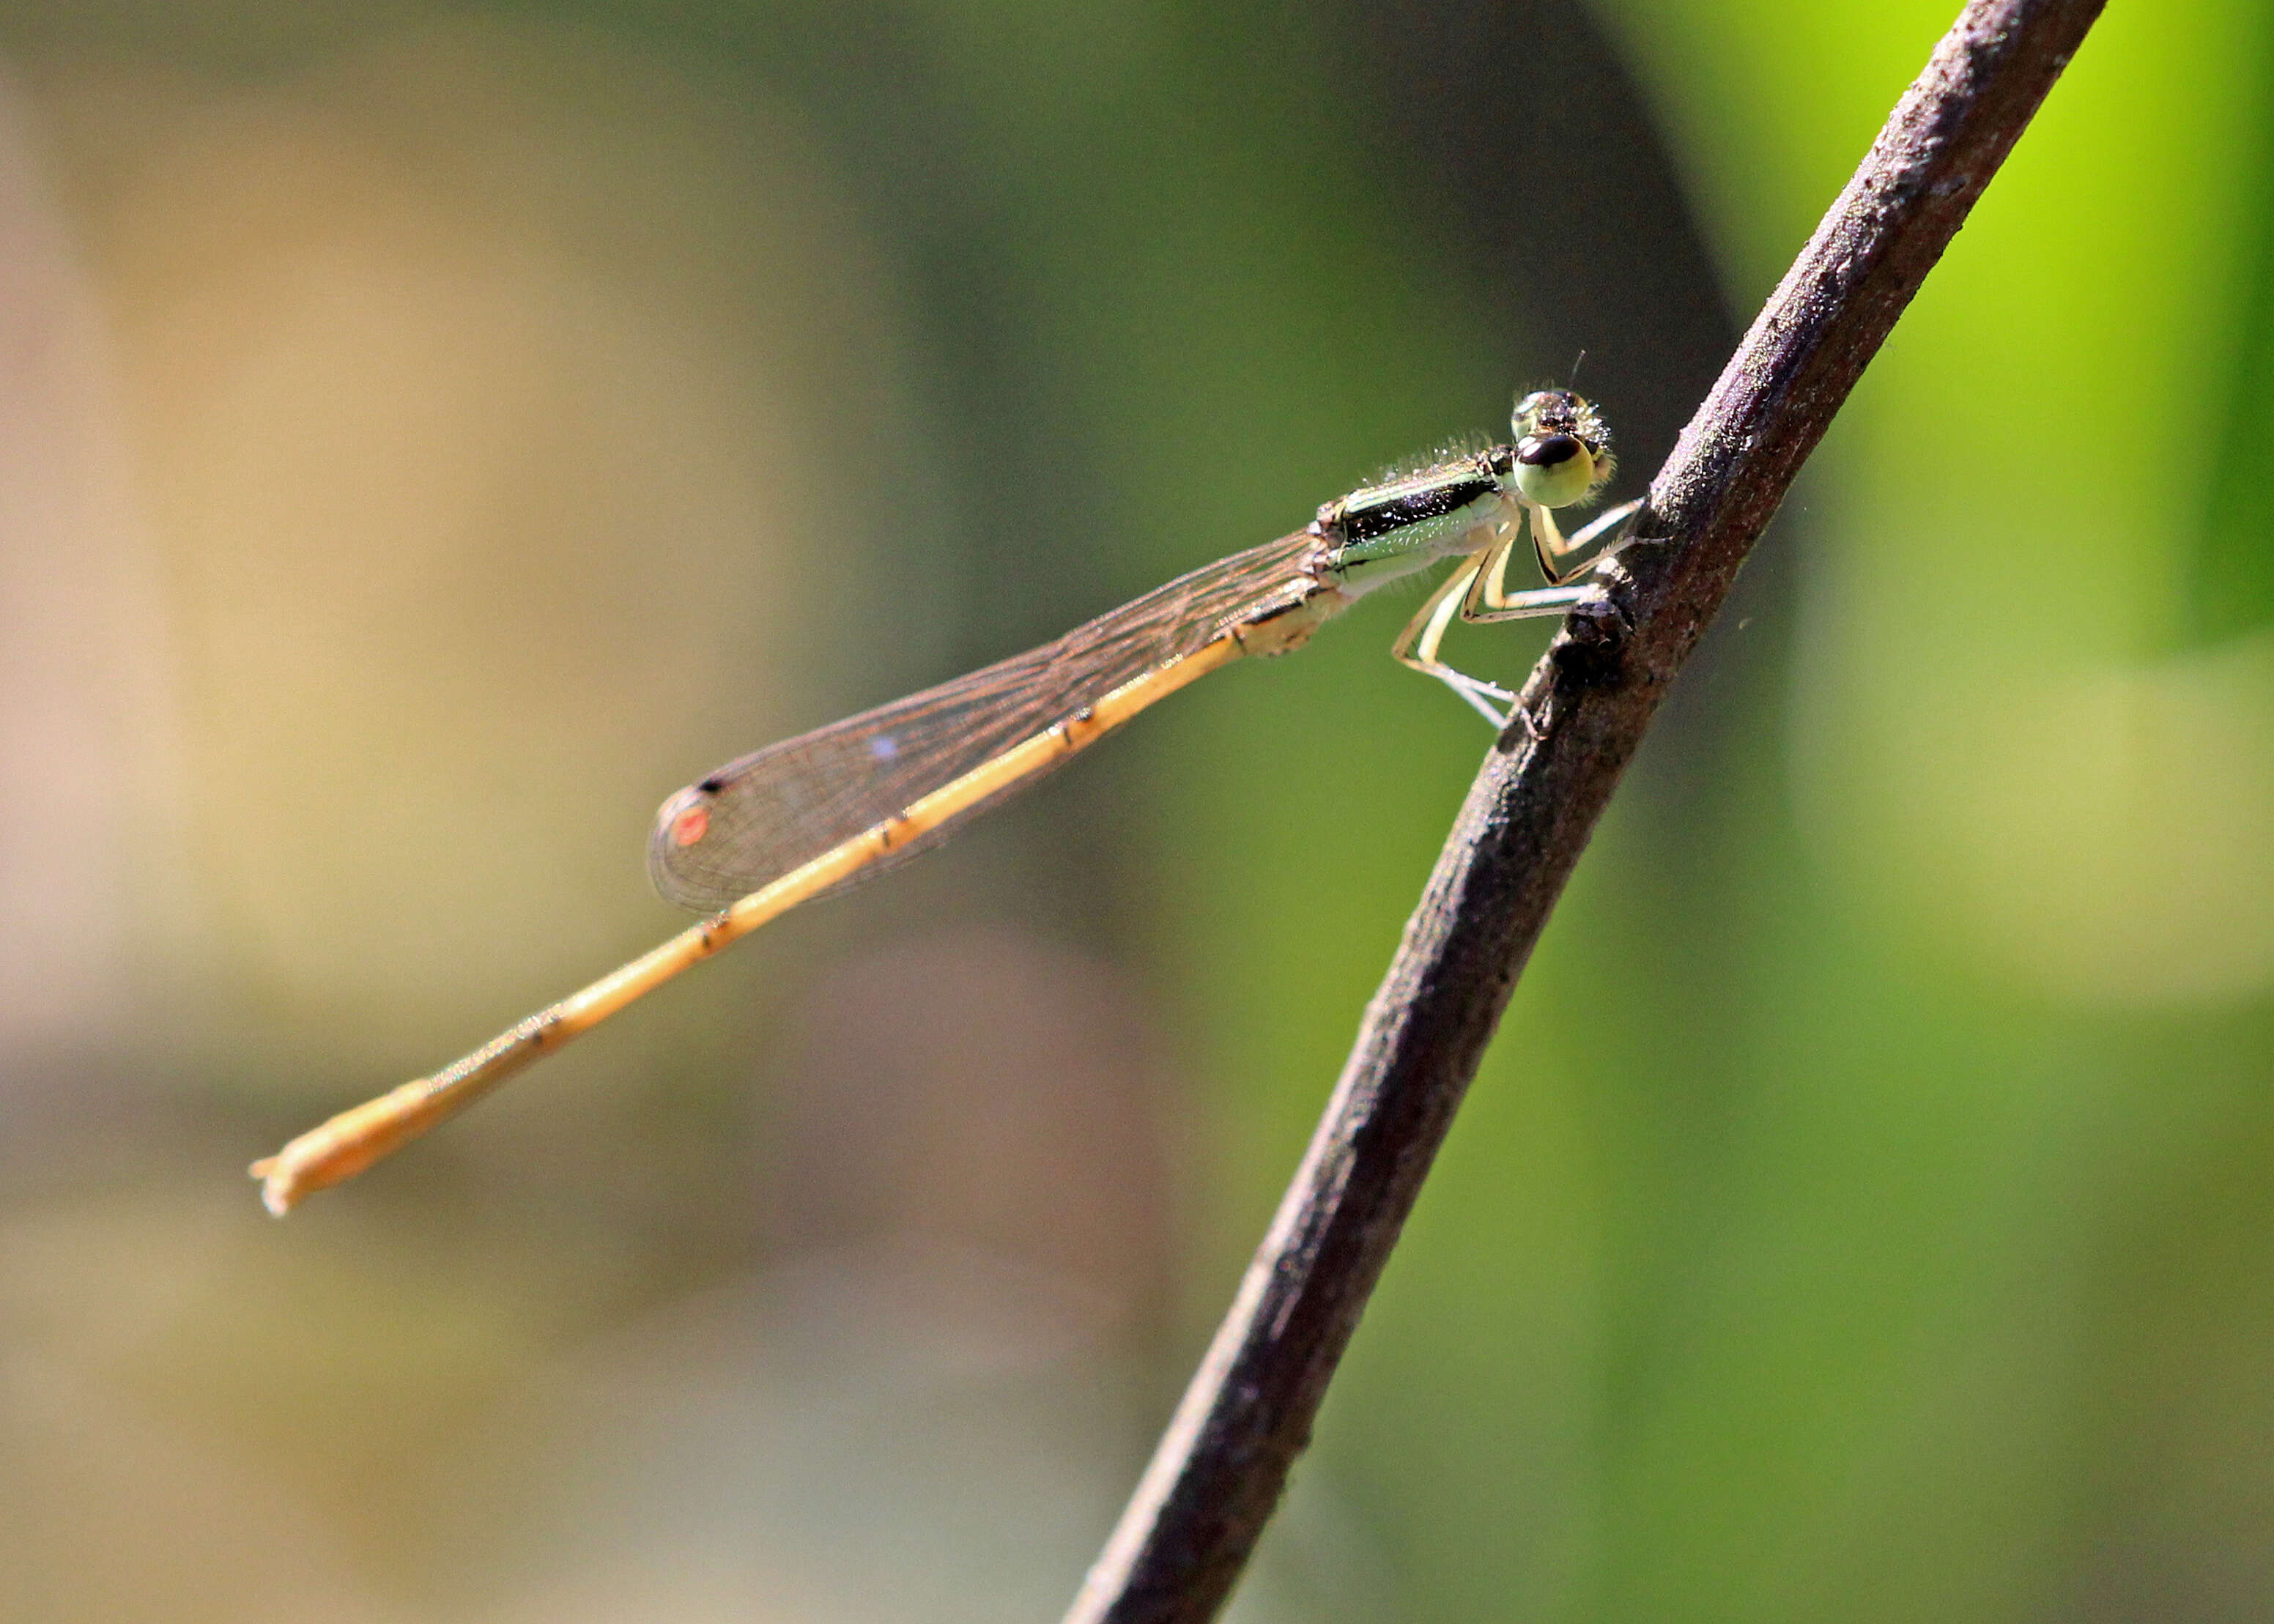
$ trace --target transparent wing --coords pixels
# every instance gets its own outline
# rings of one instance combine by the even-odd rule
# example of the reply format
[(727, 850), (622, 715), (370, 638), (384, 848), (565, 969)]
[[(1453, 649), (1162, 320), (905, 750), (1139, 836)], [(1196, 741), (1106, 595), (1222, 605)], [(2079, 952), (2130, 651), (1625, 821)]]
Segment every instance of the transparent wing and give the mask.
[[(650, 868), (657, 889), (669, 900), (699, 911), (724, 907), (901, 811), (909, 805), (1140, 676), (1191, 655), (1227, 630), (1291, 606), (1316, 589), (1306, 568), (1318, 544), (1308, 532), (1299, 532), (1192, 572), (1037, 649), (913, 695), (740, 758), (668, 799), (660, 808), (650, 844)], [(961, 822), (1035, 780), (1030, 778), (958, 815), (847, 883), (870, 877), (937, 842)]]

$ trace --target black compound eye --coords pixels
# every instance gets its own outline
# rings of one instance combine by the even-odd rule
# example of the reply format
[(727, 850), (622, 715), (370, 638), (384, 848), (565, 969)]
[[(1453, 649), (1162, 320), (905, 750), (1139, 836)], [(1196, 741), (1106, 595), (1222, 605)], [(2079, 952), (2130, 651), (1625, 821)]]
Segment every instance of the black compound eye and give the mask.
[(1570, 432), (1555, 432), (1527, 435), (1514, 447), (1514, 482), (1517, 493), (1525, 500), (1546, 508), (1562, 507), (1584, 499), (1608, 471), (1607, 463), (1586, 440)]
[(1580, 454), (1584, 447), (1575, 436), (1564, 432), (1540, 436), (1526, 436), (1517, 447), (1515, 452), (1516, 460), (1525, 466), (1538, 468), (1554, 467)]

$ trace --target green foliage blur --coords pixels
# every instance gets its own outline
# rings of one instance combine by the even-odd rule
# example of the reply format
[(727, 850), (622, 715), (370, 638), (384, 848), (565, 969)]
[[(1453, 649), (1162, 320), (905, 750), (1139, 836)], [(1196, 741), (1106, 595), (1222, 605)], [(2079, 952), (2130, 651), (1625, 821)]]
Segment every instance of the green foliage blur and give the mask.
[[(1465, 706), (1386, 661), (1402, 605), (1368, 604), (1300, 655), (1204, 682), (923, 864), (781, 922), (387, 1166), (274, 1225), (237, 1169), (330, 1110), (426, 1070), (677, 928), (639, 862), (650, 808), (721, 760), (1042, 641), (1193, 566), (1280, 533), (1397, 461), (1499, 430), (1522, 387), (1571, 377), (1606, 410), (1635, 495), (1945, 26), (1956, 0), (1540, 0), (1502, 7), (600, 0), (476, 4), (0, 4), (0, 1619), (33, 1620), (1047, 1620), (1071, 1597), (1278, 1199), (1486, 740)], [(2242, 1620), (2274, 1613), (2274, 12), (2245, 0), (2112, 5), (1834, 428), (1633, 769), (1517, 996), (1233, 1615), (1241, 1620)], [(1520, 675), (1544, 629), (1457, 632), (1465, 669)]]

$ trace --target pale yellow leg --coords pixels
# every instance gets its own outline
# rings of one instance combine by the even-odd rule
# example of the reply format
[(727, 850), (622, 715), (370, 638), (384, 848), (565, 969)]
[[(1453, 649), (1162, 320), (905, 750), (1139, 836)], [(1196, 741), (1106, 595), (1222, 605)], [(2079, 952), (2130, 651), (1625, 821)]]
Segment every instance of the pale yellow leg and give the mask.
[(1451, 621), (1461, 613), (1471, 589), (1496, 554), (1503, 558), (1513, 544), (1513, 538), (1469, 556), (1432, 594), (1394, 641), (1391, 652), (1401, 664), (1445, 682), (1499, 730), (1507, 725), (1507, 713), (1495, 708), (1492, 701), (1512, 705), (1515, 696), (1502, 688), (1456, 670), (1437, 658), (1442, 640)]
[[(1482, 624), (1561, 614), (1593, 590), (1592, 586), (1559, 585), (1512, 594), (1506, 590), (1505, 575), (1515, 548), (1513, 539), (1495, 550), (1485, 566), (1477, 572), (1460, 605), (1460, 617), (1467, 622)], [(1529, 509), (1535, 515), (1544, 515), (1546, 509)]]
[(1643, 505), (1638, 498), (1606, 512), (1568, 539), (1562, 534), (1551, 509), (1528, 505), (1536, 554), (1543, 577), (1553, 586), (1562, 586), (1573, 580), (1600, 557), (1614, 553), (1624, 539), (1613, 542), (1581, 564), (1570, 560), (1585, 553), (1597, 538), (1628, 518)]
[(1603, 531), (1630, 517), (1641, 503), (1634, 500), (1606, 513), (1568, 540), (1561, 533), (1549, 509), (1528, 508), (1535, 544), (1543, 571), (1555, 585), (1516, 593), (1508, 592), (1504, 578), (1513, 547), (1502, 547), (1475, 576), (1460, 608), (1462, 620), (1480, 624), (1561, 614), (1593, 591), (1593, 586), (1568, 584), (1623, 543), (1623, 537), (1588, 558), (1585, 562), (1560, 575), (1547, 560), (1552, 550), (1559, 559), (1583, 553)]

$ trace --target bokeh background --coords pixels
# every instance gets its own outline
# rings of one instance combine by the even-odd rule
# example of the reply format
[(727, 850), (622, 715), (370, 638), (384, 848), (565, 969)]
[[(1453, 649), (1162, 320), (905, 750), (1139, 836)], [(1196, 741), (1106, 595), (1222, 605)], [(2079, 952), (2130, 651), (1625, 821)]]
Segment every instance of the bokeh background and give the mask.
[[(1500, 425), (1519, 387), (1578, 375), (1613, 418), (1634, 494), (1945, 25), (1954, 0), (1263, 4), (83, 0), (0, 5), (0, 1606), (8, 1620), (988, 1620), (1056, 1618), (1118, 1507), (1287, 1177), (1486, 740), (1464, 706), (1384, 658), (1400, 609), (1370, 605), (1296, 658), (1213, 679), (922, 864), (772, 927), (366, 1179), (271, 1222), (241, 1169), (320, 1116), (449, 1057), (674, 929), (640, 861), (653, 805), (724, 758), (1033, 643), (1201, 561), (1282, 532), (1395, 460)], [(1862, 385), (1638, 761), (1531, 969), (1235, 1612), (1270, 1620), (2244, 1620), (2274, 1613), (2274, 14), (2259, 0), (2118, 0)], [(1470, 669), (1520, 673), (1545, 631), (1461, 633)]]

